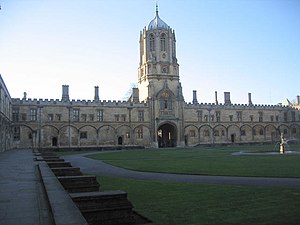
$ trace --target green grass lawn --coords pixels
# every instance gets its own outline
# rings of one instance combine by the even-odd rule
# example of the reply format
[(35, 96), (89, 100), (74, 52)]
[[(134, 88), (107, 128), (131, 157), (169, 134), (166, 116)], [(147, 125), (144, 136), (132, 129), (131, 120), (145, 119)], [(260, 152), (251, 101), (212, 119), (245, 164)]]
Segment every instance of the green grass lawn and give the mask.
[[(213, 185), (167, 182), (147, 181), (102, 176), (97, 178), (100, 184), (100, 190), (122, 190), (127, 192), (129, 200), (133, 203), (135, 210), (153, 221), (153, 225), (253, 225), (293, 225), (300, 224), (300, 188), (245, 187), (229, 185)], [(257, 146), (217, 147), (206, 148), (174, 149), (154, 149), (114, 152), (103, 152), (90, 157), (103, 160), (111, 164), (135, 170), (180, 173), (199, 174), (245, 176), (296, 177), (300, 177), (300, 155), (254, 155), (232, 156), (232, 152), (244, 150), (249, 151), (272, 151), (274, 146)]]
[(107, 177), (97, 177), (102, 191), (107, 190), (123, 190), (127, 192), (129, 200), (133, 203), (135, 210), (153, 221), (153, 225), (231, 225), (235, 224), (252, 225), (285, 225), (300, 224), (300, 188), (266, 188), (244, 187), (224, 185), (212, 185), (156, 182)]
[[(121, 167), (133, 170), (142, 171), (191, 174), (210, 175), (248, 176), (273, 177), (300, 177), (300, 155), (247, 155), (233, 156), (232, 153), (234, 152), (243, 150), (248, 151), (272, 151), (274, 146), (263, 145), (259, 146), (249, 146), (198, 148), (189, 148), (181, 149), (177, 148), (169, 149), (158, 149), (138, 150), (115, 152), (107, 152), (89, 156), (91, 158), (100, 159), (110, 164)], [(296, 147), (300, 150), (299, 146)]]

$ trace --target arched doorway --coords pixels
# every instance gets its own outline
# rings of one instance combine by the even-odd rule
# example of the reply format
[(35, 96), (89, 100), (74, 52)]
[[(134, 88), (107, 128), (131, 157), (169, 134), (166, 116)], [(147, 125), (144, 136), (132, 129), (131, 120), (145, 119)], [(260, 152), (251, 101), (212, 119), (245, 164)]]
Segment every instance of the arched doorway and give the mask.
[(235, 134), (231, 134), (231, 143), (234, 143), (235, 141)]
[(122, 136), (119, 136), (118, 139), (118, 145), (122, 145), (123, 144), (123, 140)]
[(169, 123), (167, 123), (160, 126), (157, 131), (157, 135), (158, 145), (160, 148), (163, 147), (176, 147), (177, 142), (177, 138), (176, 127), (173, 125)]
[(57, 141), (58, 143), (57, 138), (58, 137), (53, 137), (52, 140), (52, 145), (53, 147), (57, 147)]

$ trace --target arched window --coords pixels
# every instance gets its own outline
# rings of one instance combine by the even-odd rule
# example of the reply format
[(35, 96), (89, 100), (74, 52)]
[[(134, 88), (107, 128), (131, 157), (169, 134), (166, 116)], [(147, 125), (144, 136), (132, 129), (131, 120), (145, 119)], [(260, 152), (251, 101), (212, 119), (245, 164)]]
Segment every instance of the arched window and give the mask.
[(155, 51), (155, 39), (153, 34), (150, 34), (149, 39), (150, 47), (150, 51)]
[(160, 40), (161, 47), (161, 51), (166, 51), (166, 35), (164, 34), (162, 34)]

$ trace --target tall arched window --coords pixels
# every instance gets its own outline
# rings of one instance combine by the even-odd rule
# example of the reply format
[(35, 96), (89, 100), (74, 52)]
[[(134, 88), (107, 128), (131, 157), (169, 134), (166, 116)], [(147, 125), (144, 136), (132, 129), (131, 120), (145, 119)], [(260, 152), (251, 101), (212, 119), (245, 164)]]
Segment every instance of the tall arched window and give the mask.
[(149, 38), (150, 46), (150, 51), (155, 51), (155, 39), (153, 34), (150, 34)]
[(166, 35), (163, 33), (161, 36), (160, 41), (161, 47), (161, 51), (166, 51)]

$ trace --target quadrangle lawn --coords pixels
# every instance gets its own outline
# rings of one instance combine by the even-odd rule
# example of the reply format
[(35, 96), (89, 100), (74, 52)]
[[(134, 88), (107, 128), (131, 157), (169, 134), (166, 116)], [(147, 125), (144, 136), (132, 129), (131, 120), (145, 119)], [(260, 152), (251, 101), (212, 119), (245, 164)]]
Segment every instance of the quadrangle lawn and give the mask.
[(141, 171), (193, 174), (206, 175), (250, 176), (269, 177), (300, 177), (300, 154), (296, 155), (287, 154), (285, 155), (232, 155), (232, 153), (243, 150), (252, 151), (265, 151), (274, 147), (272, 146), (247, 146), (225, 147), (197, 148), (183, 148), (156, 150), (152, 149), (144, 150), (138, 150), (115, 152), (106, 152), (88, 156), (88, 157), (102, 160), (110, 164), (132, 170)]
[[(100, 190), (122, 190), (127, 192), (135, 210), (153, 221), (152, 225), (253, 225), (292, 225), (300, 224), (300, 188), (245, 187), (229, 185), (215, 185), (146, 181), (103, 176), (97, 178), (100, 184)], [(114, 165), (134, 170), (179, 173), (198, 174), (244, 176), (296, 177), (300, 177), (300, 155), (248, 155), (232, 156), (233, 152), (244, 150), (251, 151), (265, 151), (273, 146), (247, 146), (207, 148), (173, 149), (154, 149), (113, 152), (103, 152), (89, 157), (102, 160)]]
[(300, 224), (300, 216), (299, 212), (300, 206), (300, 188), (270, 188), (244, 187), (225, 185), (212, 185), (156, 182), (117, 178), (101, 176), (97, 178), (100, 184), (100, 190), (122, 190), (128, 192), (128, 197), (137, 212), (153, 221), (153, 225), (252, 225), (293, 225)]

